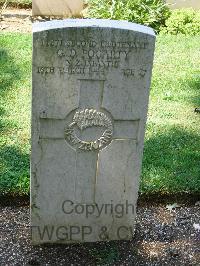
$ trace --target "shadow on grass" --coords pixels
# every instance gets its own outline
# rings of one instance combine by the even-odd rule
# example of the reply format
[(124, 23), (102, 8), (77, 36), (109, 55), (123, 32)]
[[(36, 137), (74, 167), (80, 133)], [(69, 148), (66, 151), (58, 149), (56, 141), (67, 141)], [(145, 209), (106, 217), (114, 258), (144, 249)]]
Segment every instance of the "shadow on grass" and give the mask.
[[(9, 55), (7, 50), (5, 49), (0, 49), (0, 97), (3, 99), (5, 97), (8, 90), (13, 88), (14, 83), (18, 80), (20, 79), (21, 73), (20, 69), (19, 68), (15, 63), (15, 59)], [(1, 134), (13, 129), (14, 127), (14, 123), (7, 121), (3, 118), (7, 116), (7, 112), (2, 105), (0, 108), (0, 128)]]
[(167, 193), (190, 192), (192, 193), (200, 191), (200, 134), (190, 133), (181, 128), (173, 127), (166, 131), (165, 128), (154, 136), (145, 142), (143, 164), (143, 168), (141, 190), (142, 193), (156, 193), (154, 192)]
[(5, 135), (9, 133), (7, 132), (13, 132), (13, 131), (15, 127), (15, 124), (12, 120), (12, 122), (5, 119), (3, 118), (7, 116), (7, 114), (4, 108), (2, 107), (0, 107), (0, 128), (1, 140), (3, 140), (4, 136)]
[[(185, 81), (185, 86), (189, 88), (190, 93), (188, 93), (187, 98), (187, 100), (188, 102), (193, 104), (195, 108), (196, 107), (200, 107), (200, 74), (199, 72), (198, 78), (188, 79), (190, 80)], [(184, 84), (183, 85), (184, 87)]]
[(0, 132), (2, 132), (5, 127), (4, 120), (3, 122), (2, 118), (6, 113), (5, 109), (2, 107), (0, 107), (0, 118), (1, 116), (0, 123)]
[[(29, 173), (29, 158), (28, 154), (23, 153), (21, 149), (20, 149), (15, 146), (7, 146), (9, 132), (11, 132), (14, 137), (14, 132), (16, 128), (15, 122), (7, 119), (8, 114), (5, 106), (1, 106), (0, 111), (0, 131), (1, 135), (0, 140), (1, 144), (0, 153), (0, 193), (15, 192), (26, 192), (29, 185), (29, 179), (28, 181)], [(15, 83), (19, 81), (21, 77), (21, 72), (20, 68), (16, 65), (15, 60), (12, 56), (9, 55), (9, 50), (5, 49), (0, 49), (0, 96), (6, 106), (6, 101), (7, 92), (15, 87)], [(12, 141), (11, 137), (9, 141)]]
[(24, 152), (24, 153), (18, 148), (14, 146), (6, 146), (0, 149), (0, 193), (3, 194), (11, 192), (9, 193), (28, 193), (29, 187), (29, 154), (28, 154)]
[(1, 95), (6, 92), (6, 90), (11, 88), (13, 86), (14, 82), (20, 79), (21, 73), (20, 69), (15, 63), (15, 59), (11, 56), (9, 55), (7, 50), (5, 49), (0, 49), (0, 62), (1, 66), (0, 77), (0, 93)]
[[(143, 165), (143, 171), (141, 187), (141, 193), (148, 194), (159, 192), (160, 194), (165, 193), (174, 193), (185, 192), (196, 193), (200, 191), (200, 135), (193, 133), (186, 132), (184, 129), (174, 127), (166, 132), (164, 131), (157, 134), (145, 142)], [(6, 146), (0, 150), (0, 190), (7, 192), (11, 191), (16, 192), (28, 192), (29, 184), (29, 154), (21, 151), (20, 149), (14, 146)]]

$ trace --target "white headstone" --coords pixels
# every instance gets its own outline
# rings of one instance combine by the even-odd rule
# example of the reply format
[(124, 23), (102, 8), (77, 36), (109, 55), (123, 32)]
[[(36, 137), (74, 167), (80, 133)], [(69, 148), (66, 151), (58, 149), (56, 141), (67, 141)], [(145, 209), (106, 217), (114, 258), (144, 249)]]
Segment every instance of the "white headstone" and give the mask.
[(166, 0), (165, 2), (167, 3), (169, 7), (174, 9), (187, 8), (200, 9), (200, 1), (194, 0)]
[(35, 16), (39, 16), (37, 15), (44, 16), (54, 16), (71, 17), (73, 16), (80, 17), (84, 7), (84, 1), (82, 0), (36, 0), (32, 0), (32, 15)]
[(34, 25), (33, 44), (32, 146), (31, 171), (31, 216), (32, 242), (36, 244), (47, 242), (66, 243), (126, 239), (130, 239), (134, 231), (134, 222), (142, 158), (145, 125), (146, 121), (155, 39), (154, 31), (147, 27), (123, 21), (92, 20), (69, 20), (40, 23)]

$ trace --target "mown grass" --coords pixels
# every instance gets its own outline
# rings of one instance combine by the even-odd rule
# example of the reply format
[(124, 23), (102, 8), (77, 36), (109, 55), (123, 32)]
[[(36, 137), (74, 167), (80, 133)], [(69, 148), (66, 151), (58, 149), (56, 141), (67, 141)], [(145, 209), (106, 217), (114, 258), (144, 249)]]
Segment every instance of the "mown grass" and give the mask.
[(0, 37), (0, 86), (0, 114), (1, 118), (0, 123), (0, 130), (1, 134), (0, 141), (0, 189), (6, 192), (10, 191), (17, 192), (27, 193), (29, 185), (29, 159), (30, 147), (29, 143), (30, 135), (30, 100), (31, 62), (31, 36), (23, 34), (2, 34)]
[[(200, 73), (199, 64), (200, 52), (199, 48), (200, 36), (164, 36), (157, 36), (157, 41), (154, 65), (149, 112), (144, 153), (142, 177), (140, 192), (149, 194), (160, 193), (170, 193), (185, 192), (194, 193), (200, 190), (200, 114), (194, 113), (194, 108), (200, 106)], [(0, 192), (28, 193), (29, 189), (30, 119), (30, 106), (31, 54), (31, 36), (24, 34), (11, 34), (7, 33), (0, 36), (0, 60), (1, 58), (0, 71), (0, 116), (1, 114), (0, 127), (1, 134), (0, 141)]]
[(162, 35), (157, 38), (156, 52), (155, 56), (150, 103), (145, 143), (141, 192), (145, 193), (160, 192), (164, 193), (173, 192), (195, 192), (200, 191), (200, 114), (194, 113), (194, 108), (200, 106), (200, 51), (199, 46), (200, 40), (200, 36), (193, 37), (180, 35), (176, 36)]

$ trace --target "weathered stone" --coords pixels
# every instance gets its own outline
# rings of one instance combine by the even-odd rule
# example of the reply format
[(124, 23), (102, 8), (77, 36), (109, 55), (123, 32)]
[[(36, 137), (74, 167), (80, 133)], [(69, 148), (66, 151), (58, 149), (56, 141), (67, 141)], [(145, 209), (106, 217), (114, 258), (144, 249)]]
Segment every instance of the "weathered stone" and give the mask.
[(31, 211), (32, 243), (52, 242), (65, 243), (125, 239), (130, 239), (134, 231), (134, 221), (142, 157), (144, 134), (148, 103), (155, 39), (153, 31), (147, 27), (126, 22), (102, 20), (66, 20), (34, 24), (33, 43), (33, 82), (32, 115), (31, 201)]
[(187, 8), (200, 9), (200, 2), (196, 0), (166, 0), (165, 2), (167, 3), (170, 8), (174, 9), (183, 8)]
[(44, 16), (57, 16), (70, 17), (75, 16), (80, 17), (84, 7), (84, 1), (82, 0), (37, 0), (33, 0), (32, 3), (32, 15), (35, 16), (39, 16), (37, 15)]

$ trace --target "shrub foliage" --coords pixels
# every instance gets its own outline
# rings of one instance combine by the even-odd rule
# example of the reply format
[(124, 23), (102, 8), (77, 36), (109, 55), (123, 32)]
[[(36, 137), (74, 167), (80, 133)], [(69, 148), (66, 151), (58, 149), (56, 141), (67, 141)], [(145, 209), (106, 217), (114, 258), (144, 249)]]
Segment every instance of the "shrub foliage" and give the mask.
[(181, 33), (187, 35), (195, 35), (200, 34), (200, 11), (196, 11), (190, 8), (185, 8), (187, 9), (179, 9), (172, 11), (172, 13), (170, 17), (166, 20), (166, 27), (161, 31), (164, 33), (176, 34)]
[(165, 25), (165, 20), (169, 17), (170, 13), (169, 9), (166, 4), (163, 3), (163, 0), (100, 0), (102, 1), (96, 0), (88, 0), (88, 6), (87, 17), (102, 18), (112, 19), (117, 20), (125, 20), (149, 26), (153, 28), (157, 31), (159, 31), (160, 27)]

